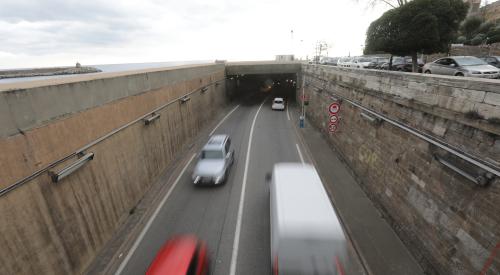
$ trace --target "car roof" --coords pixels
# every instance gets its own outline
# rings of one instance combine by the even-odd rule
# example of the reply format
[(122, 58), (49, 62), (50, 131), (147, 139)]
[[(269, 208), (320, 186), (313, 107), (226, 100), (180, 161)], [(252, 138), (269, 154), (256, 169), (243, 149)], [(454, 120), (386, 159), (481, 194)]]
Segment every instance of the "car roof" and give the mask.
[(160, 250), (146, 272), (147, 275), (162, 274), (186, 274), (188, 270), (191, 260), (196, 250), (198, 242), (197, 237), (188, 235), (186, 236), (180, 236), (169, 240)]
[(305, 234), (307, 233), (323, 235), (324, 234), (337, 237), (343, 237), (343, 232), (334, 209), (319, 177), (314, 167), (308, 164), (294, 163), (279, 163), (274, 165), (273, 174), (276, 195), (275, 193), (279, 215), (278, 226), (277, 230), (284, 234)]
[(228, 137), (228, 135), (220, 134), (221, 135), (216, 135), (212, 136), (204, 147), (203, 150), (214, 150), (221, 149), (224, 145), (225, 142)]

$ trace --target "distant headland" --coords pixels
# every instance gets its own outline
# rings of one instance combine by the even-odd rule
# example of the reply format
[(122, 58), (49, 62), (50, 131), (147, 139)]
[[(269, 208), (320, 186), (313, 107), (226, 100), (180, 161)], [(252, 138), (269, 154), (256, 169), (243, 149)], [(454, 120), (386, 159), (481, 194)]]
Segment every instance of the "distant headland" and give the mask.
[(29, 77), (45, 76), (62, 75), (77, 74), (81, 74), (101, 72), (101, 70), (96, 68), (92, 67), (81, 66), (80, 63), (76, 63), (76, 67), (60, 67), (44, 68), (22, 69), (0, 70), (0, 79), (10, 78)]

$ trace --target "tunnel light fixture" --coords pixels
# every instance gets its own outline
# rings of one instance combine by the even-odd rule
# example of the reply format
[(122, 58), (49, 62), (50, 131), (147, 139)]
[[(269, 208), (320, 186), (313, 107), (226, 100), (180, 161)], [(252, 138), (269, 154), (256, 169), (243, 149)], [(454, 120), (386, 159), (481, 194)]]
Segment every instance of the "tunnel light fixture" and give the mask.
[(361, 112), (361, 117), (366, 120), (370, 123), (374, 125), (378, 125), (381, 124), (382, 120), (376, 117), (364, 112)]
[(180, 99), (180, 103), (183, 104), (189, 101), (190, 99), (190, 97), (186, 96), (185, 96)]
[(94, 155), (94, 153), (90, 153), (84, 154), (83, 152), (79, 152), (81, 153), (78, 153), (79, 158), (77, 161), (66, 167), (57, 172), (49, 171), (49, 175), (51, 176), (52, 182), (56, 183), (60, 181), (64, 178), (68, 176), (77, 170), (81, 167), (88, 162), (93, 159)]
[(206, 93), (204, 92), (208, 91), (208, 87), (204, 87), (201, 89), (201, 93)]
[(434, 154), (434, 158), (439, 162), (450, 169), (479, 186), (483, 186), (483, 187), (487, 185), (493, 180), (495, 176), (492, 173), (486, 172), (475, 176), (467, 172), (453, 164), (453, 163), (442, 157), (437, 154)]
[(158, 113), (153, 113), (151, 116), (143, 119), (145, 125), (149, 125), (150, 124), (160, 117), (160, 114)]

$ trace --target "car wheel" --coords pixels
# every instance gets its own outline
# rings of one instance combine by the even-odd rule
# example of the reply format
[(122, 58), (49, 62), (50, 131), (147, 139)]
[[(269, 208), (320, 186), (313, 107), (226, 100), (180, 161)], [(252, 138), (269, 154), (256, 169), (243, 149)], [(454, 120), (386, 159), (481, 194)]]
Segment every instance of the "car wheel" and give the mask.
[(431, 74), (431, 71), (429, 70), (427, 70), (423, 73), (427, 74)]
[(456, 73), (455, 76), (464, 77), (464, 74), (462, 73)]

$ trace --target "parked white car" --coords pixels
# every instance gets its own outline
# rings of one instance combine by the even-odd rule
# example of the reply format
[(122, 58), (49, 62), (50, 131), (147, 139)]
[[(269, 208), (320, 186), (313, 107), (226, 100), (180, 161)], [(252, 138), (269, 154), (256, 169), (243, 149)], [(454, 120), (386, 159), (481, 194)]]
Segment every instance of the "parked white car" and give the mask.
[(272, 110), (284, 110), (285, 108), (285, 103), (283, 98), (276, 97), (278, 98), (274, 98), (272, 105)]
[(366, 69), (371, 68), (375, 68), (376, 65), (375, 58), (371, 57), (356, 57), (353, 62), (352, 65), (352, 67), (357, 68), (364, 68)]
[(342, 67), (350, 67), (352, 62), (351, 63), (352, 59), (351, 57), (343, 57), (338, 60), (337, 66)]
[(476, 57), (470, 56), (453, 56), (439, 59), (429, 63), (425, 64), (423, 68), (423, 72), (427, 74), (439, 74), (443, 75), (464, 76), (470, 77), (493, 78), (500, 78), (500, 69), (497, 68)]

